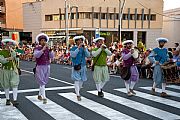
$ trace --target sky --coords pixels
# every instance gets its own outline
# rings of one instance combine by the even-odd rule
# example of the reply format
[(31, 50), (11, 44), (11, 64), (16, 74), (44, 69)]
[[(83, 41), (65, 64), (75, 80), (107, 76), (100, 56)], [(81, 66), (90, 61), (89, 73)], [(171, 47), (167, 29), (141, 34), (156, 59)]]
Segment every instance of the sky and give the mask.
[(176, 8), (180, 8), (180, 0), (164, 0), (164, 10), (172, 9)]

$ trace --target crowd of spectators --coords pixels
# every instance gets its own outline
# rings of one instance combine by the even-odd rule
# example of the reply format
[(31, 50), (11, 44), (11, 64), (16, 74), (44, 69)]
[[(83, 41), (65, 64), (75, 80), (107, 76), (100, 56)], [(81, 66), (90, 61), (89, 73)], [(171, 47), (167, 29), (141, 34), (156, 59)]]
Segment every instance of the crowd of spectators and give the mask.
[[(141, 78), (150, 78), (151, 80), (153, 73), (153, 69), (152, 65), (149, 60), (148, 57), (152, 50), (151, 48), (145, 50), (139, 49), (139, 56), (136, 62), (140, 75)], [(114, 43), (110, 45), (109, 48), (112, 53), (112, 55), (111, 56), (107, 58), (107, 64), (109, 68), (109, 73), (112, 74), (118, 74), (119, 72), (119, 68), (122, 67), (122, 63), (121, 52), (122, 48), (120, 49), (119, 50), (118, 44), (114, 44)], [(64, 45), (65, 46), (57, 44), (51, 47), (51, 48), (54, 52), (55, 56), (54, 60), (50, 61), (55, 64), (71, 65), (71, 60), (69, 51), (72, 46), (71, 46), (68, 48)], [(33, 43), (33, 44), (24, 45), (16, 48), (16, 52), (17, 52), (21, 60), (31, 61), (35, 61), (35, 59), (33, 57), (33, 49), (35, 48), (36, 44)], [(180, 56), (179, 54), (180, 48), (178, 43), (175, 43), (175, 48), (169, 48), (168, 50), (169, 58), (172, 60), (170, 61), (175, 61), (180, 60)], [(93, 58), (89, 57), (91, 58), (87, 58), (87, 67), (90, 68), (91, 68), (91, 59)], [(88, 46), (90, 45), (86, 45), (90, 52), (94, 47), (94, 45)]]

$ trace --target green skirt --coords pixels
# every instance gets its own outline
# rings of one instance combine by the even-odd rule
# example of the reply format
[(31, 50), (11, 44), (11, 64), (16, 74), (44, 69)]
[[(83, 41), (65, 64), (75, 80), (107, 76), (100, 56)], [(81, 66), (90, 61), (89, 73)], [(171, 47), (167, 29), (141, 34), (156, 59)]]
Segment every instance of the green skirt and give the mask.
[(0, 69), (0, 83), (2, 88), (4, 89), (13, 88), (17, 88), (19, 84), (20, 78), (19, 80), (19, 75), (17, 74), (18, 73), (13, 70), (7, 70), (3, 69), (5, 70)]
[(109, 81), (110, 76), (109, 78), (108, 67), (106, 66), (95, 66), (93, 76), (94, 80), (96, 84), (107, 81)]

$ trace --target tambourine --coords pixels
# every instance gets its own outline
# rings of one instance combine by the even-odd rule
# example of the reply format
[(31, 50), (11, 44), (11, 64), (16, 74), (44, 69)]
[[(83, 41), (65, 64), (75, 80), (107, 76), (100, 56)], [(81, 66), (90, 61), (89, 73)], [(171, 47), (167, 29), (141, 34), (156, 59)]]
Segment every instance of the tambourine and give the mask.
[(132, 54), (133, 58), (137, 59), (139, 55), (139, 53), (138, 49), (134, 49), (134, 53)]

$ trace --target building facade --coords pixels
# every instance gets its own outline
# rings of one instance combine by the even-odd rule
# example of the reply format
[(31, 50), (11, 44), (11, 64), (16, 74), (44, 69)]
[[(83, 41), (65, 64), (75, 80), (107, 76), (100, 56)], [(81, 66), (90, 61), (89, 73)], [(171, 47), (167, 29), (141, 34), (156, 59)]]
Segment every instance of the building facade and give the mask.
[[(70, 37), (71, 38), (76, 35), (83, 35), (91, 42), (95, 36), (95, 32), (98, 28), (102, 37), (105, 37), (108, 43), (115, 42), (119, 41), (118, 37), (119, 13), (119, 0), (103, 0), (67, 0), (69, 8), (68, 13), (68, 29)], [(122, 31), (122, 41), (126, 39), (133, 39), (136, 44), (141, 40), (145, 43), (147, 48), (156, 46), (155, 39), (161, 36), (162, 30), (162, 24), (163, 18), (161, 14), (163, 13), (163, 0), (150, 0), (152, 1), (144, 0), (126, 0), (126, 2), (123, 13), (122, 20), (122, 27), (121, 25)], [(66, 24), (65, 17), (65, 4), (64, 0), (44, 0), (39, 2), (34, 2), (24, 3), (23, 5), (24, 27), (24, 31), (32, 32), (33, 39), (34, 37), (41, 32), (48, 34), (51, 38), (57, 40), (61, 40), (61, 38), (65, 37)]]
[(1, 38), (11, 38), (15, 40), (19, 41), (20, 37), (18, 33), (23, 31), (23, 14), (22, 3), (27, 2), (31, 2), (36, 0), (19, 0), (21, 1), (13, 0), (0, 0), (0, 23), (1, 33), (3, 37)]
[(163, 25), (163, 29), (162, 36), (167, 38), (169, 39), (169, 43), (168, 41), (167, 46), (172, 48), (174, 47), (174, 43), (179, 43), (180, 45), (180, 39), (179, 35), (180, 31), (180, 8), (175, 8), (177, 9), (173, 9), (165, 11), (164, 12)]

